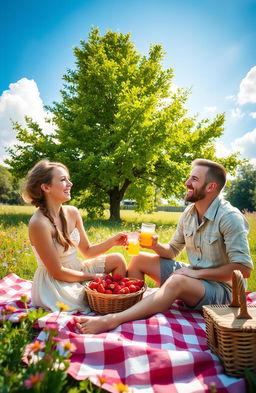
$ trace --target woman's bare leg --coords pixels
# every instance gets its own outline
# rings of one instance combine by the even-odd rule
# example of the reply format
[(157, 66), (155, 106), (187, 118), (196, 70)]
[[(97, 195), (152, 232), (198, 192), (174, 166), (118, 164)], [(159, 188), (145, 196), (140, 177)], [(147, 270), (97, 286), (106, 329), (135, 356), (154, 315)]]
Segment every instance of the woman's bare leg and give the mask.
[(114, 329), (121, 324), (129, 321), (147, 318), (148, 317), (154, 314), (167, 311), (170, 307), (174, 300), (179, 299), (183, 300), (188, 306), (195, 306), (201, 299), (204, 295), (205, 291), (205, 287), (201, 281), (184, 275), (175, 274), (169, 277), (162, 287), (152, 294), (143, 298), (142, 300), (126, 310), (119, 313), (104, 315), (105, 316), (85, 317), (76, 318), (77, 326), (81, 333), (90, 333), (95, 334)]
[(126, 262), (124, 256), (120, 253), (110, 253), (112, 254), (107, 254), (105, 260), (105, 271), (107, 274), (111, 272), (114, 274), (117, 273), (123, 276), (126, 276), (127, 271), (127, 267)]

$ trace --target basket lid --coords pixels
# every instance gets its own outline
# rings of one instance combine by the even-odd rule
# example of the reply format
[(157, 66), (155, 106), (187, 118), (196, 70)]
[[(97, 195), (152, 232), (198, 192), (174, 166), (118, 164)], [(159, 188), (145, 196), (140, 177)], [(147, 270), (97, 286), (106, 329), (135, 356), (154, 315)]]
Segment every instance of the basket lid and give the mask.
[(248, 311), (252, 319), (238, 319), (240, 311), (238, 307), (234, 307), (218, 305), (208, 305), (203, 307), (203, 311), (219, 326), (223, 328), (235, 330), (247, 331), (251, 331), (256, 332), (256, 306), (248, 306)]

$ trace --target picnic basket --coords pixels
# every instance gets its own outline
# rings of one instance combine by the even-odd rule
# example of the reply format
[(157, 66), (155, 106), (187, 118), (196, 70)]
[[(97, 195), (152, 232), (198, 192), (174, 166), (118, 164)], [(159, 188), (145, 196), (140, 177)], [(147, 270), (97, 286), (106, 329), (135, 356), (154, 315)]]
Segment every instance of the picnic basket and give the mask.
[[(148, 286), (144, 283), (143, 287), (139, 291), (127, 294), (110, 294), (100, 293), (89, 288), (91, 281), (90, 281), (85, 284), (85, 290), (86, 296), (89, 306), (91, 310), (99, 314), (104, 314), (120, 312), (130, 307), (142, 299), (144, 293)], [(131, 277), (130, 280), (134, 280)]]
[(237, 377), (244, 376), (244, 372), (246, 368), (256, 372), (256, 306), (247, 306), (243, 278), (241, 272), (235, 269), (232, 278), (232, 301), (229, 306), (221, 305), (209, 305), (203, 306), (203, 312), (206, 325), (206, 329), (207, 343), (213, 353), (219, 357), (223, 364), (226, 374), (230, 376)]

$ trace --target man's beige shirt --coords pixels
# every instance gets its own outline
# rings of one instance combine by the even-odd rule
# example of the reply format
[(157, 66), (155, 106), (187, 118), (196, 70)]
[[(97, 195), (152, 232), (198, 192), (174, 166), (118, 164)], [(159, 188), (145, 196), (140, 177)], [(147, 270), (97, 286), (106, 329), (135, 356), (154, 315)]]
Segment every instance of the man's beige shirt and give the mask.
[(201, 268), (210, 268), (222, 266), (229, 263), (240, 263), (250, 268), (253, 268), (253, 263), (250, 254), (247, 236), (249, 231), (249, 226), (247, 221), (241, 212), (227, 201), (218, 196), (212, 203), (204, 215), (201, 224), (198, 223), (198, 216), (194, 204), (187, 207), (181, 216), (176, 230), (169, 243), (172, 247), (176, 257), (182, 250), (185, 246), (190, 264), (194, 269)]

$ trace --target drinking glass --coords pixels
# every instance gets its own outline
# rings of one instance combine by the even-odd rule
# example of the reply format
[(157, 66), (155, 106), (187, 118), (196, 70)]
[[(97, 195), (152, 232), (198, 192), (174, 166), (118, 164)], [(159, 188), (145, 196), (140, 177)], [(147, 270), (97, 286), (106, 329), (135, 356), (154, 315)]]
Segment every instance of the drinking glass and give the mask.
[(139, 241), (139, 234), (136, 232), (130, 232), (132, 233), (127, 233), (128, 243), (128, 247), (127, 249), (128, 255), (132, 256), (140, 254), (139, 253), (140, 246)]
[(152, 238), (152, 237), (155, 233), (155, 224), (149, 223), (142, 223), (141, 227), (140, 240), (140, 245), (143, 246), (152, 246), (153, 239)]

